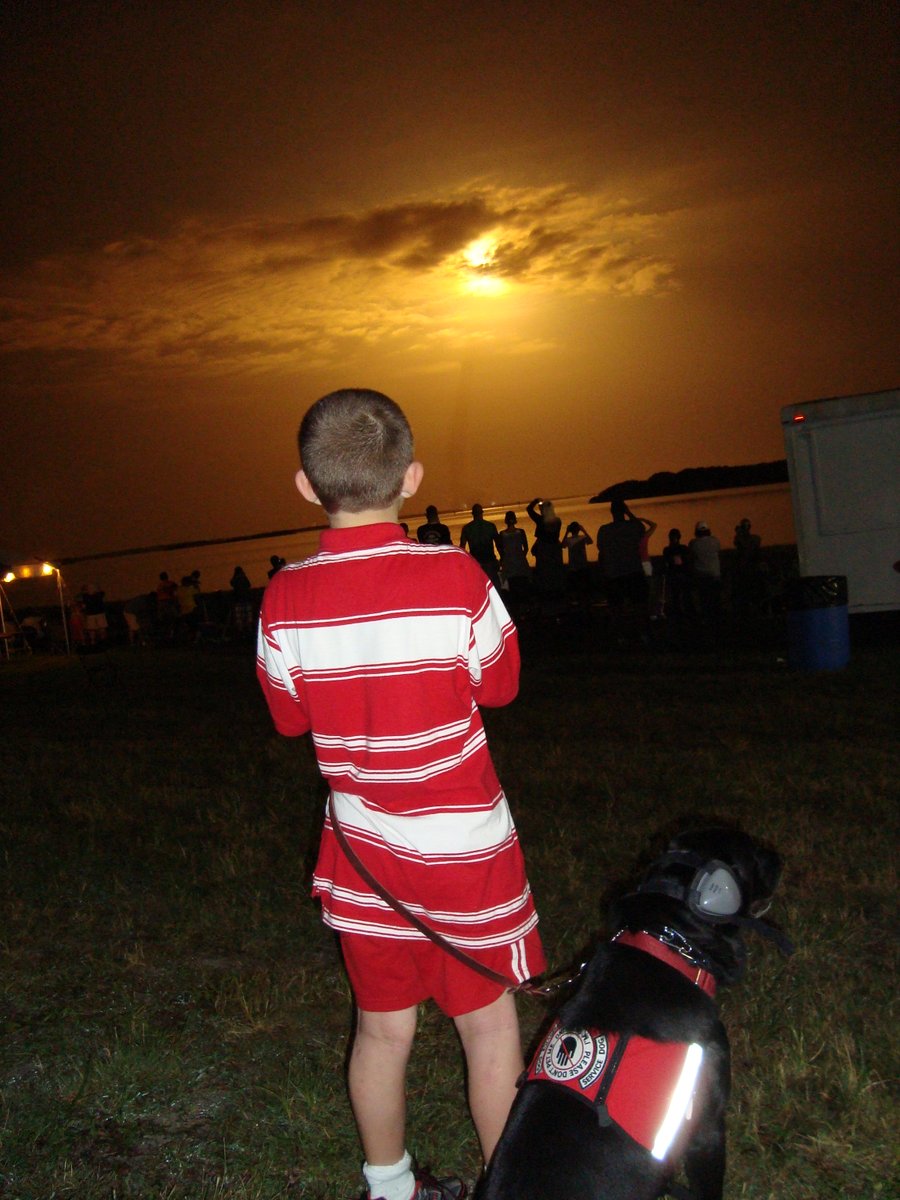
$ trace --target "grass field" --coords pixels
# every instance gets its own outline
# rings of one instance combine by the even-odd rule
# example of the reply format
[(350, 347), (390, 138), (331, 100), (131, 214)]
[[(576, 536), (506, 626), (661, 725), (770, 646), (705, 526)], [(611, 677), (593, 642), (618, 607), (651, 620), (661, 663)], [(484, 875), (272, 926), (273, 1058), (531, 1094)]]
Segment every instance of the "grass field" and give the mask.
[[(1, 666), (3, 775), (0, 841), (0, 1196), (17, 1200), (131, 1198), (347, 1200), (358, 1195), (360, 1156), (345, 1096), (343, 1068), (352, 1004), (333, 943), (308, 895), (324, 796), (307, 740), (289, 741), (275, 735), (255, 684), (249, 650), (216, 650), (114, 650), (81, 658), (20, 659)], [(699, 653), (608, 652), (587, 637), (526, 638), (521, 696), (510, 708), (485, 713), (492, 750), (520, 829), (551, 964), (564, 967), (605, 928), (605, 900), (668, 831), (693, 818), (725, 818), (774, 843), (787, 861), (783, 888), (771, 914), (793, 937), (798, 952), (787, 961), (768, 942), (754, 940), (746, 981), (721, 996), (735, 1060), (727, 1197), (751, 1199), (897, 1197), (894, 978), (898, 760), (895, 727), (899, 653), (894, 645), (861, 648), (844, 671), (819, 675), (790, 673), (775, 646)], [(479, 1159), (464, 1103), (458, 1047), (449, 1024), (426, 1007), (412, 1067), (409, 1145), (437, 1170), (476, 1174)], [(548, 1013), (542, 1001), (525, 997), (519, 1007), (527, 1040)]]

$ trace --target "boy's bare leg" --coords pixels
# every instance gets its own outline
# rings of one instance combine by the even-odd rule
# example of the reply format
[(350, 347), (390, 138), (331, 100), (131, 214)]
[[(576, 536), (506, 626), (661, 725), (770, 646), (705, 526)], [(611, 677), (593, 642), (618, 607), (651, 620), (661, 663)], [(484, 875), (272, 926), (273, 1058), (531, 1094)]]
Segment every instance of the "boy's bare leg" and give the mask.
[(393, 1012), (369, 1012), (360, 1010), (348, 1070), (348, 1085), (351, 1103), (367, 1163), (374, 1165), (391, 1165), (403, 1157), (405, 1149), (406, 1089), (406, 1071), (416, 1028), (417, 1008), (413, 1007)]
[(468, 1075), (469, 1104), (480, 1142), (485, 1163), (489, 1161), (507, 1119), (516, 1091), (516, 1082), (524, 1067), (519, 1028), (514, 996), (508, 991), (489, 1005), (454, 1019), (465, 1052)]

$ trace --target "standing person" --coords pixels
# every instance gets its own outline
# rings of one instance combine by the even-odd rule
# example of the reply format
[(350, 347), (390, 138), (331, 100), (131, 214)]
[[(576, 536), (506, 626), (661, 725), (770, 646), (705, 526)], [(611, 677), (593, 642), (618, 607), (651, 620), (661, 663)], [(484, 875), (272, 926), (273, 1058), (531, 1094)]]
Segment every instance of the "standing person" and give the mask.
[(695, 536), (689, 544), (692, 576), (697, 593), (698, 603), (701, 616), (710, 619), (716, 619), (721, 613), (721, 581), (720, 542), (711, 532), (708, 524), (704, 521), (698, 521), (695, 526)]
[(483, 515), (483, 506), (476, 504), (471, 508), (472, 520), (461, 529), (460, 548), (468, 549), (495, 587), (499, 586), (498, 570), (499, 566), (498, 556), (501, 550), (498, 531), (494, 523), (486, 520)]
[(182, 577), (177, 593), (177, 597), (181, 626), (189, 638), (193, 638), (196, 634), (200, 622), (199, 599), (199, 571)]
[(691, 597), (690, 555), (688, 548), (681, 542), (681, 530), (674, 528), (668, 532), (668, 541), (662, 552), (664, 612), (666, 617), (677, 619), (690, 615), (692, 610)]
[(617, 498), (610, 503), (611, 521), (598, 528), (596, 540), (600, 573), (603, 580), (613, 625), (622, 631), (643, 633), (645, 620), (648, 615), (648, 580), (644, 572), (641, 554), (641, 545), (646, 533), (645, 523), (633, 514), (624, 500)]
[(579, 522), (573, 521), (568, 525), (562, 543), (567, 552), (570, 590), (580, 599), (586, 599), (590, 586), (589, 567), (587, 555), (587, 547), (593, 544), (593, 540)]
[(106, 638), (108, 626), (105, 602), (105, 594), (94, 582), (85, 586), (82, 593), (82, 603), (84, 636), (87, 644), (94, 646), (101, 644)]
[(538, 592), (545, 597), (560, 597), (565, 590), (565, 574), (561, 538), (561, 519), (556, 515), (552, 501), (536, 498), (529, 503), (526, 510), (535, 526), (535, 537), (532, 549), (535, 560), (535, 580)]
[(123, 604), (123, 617), (127, 631), (129, 645), (133, 646), (142, 642), (143, 638), (140, 617), (146, 615), (152, 611), (155, 598), (153, 594), (143, 594), (131, 598)]
[(156, 611), (157, 625), (162, 635), (168, 639), (173, 639), (179, 612), (177, 596), (178, 586), (174, 580), (170, 580), (168, 573), (164, 571), (159, 574), (158, 582), (155, 590), (156, 600)]
[(528, 543), (526, 534), (517, 524), (517, 516), (514, 510), (508, 510), (505, 515), (505, 527), (499, 533), (501, 561), (500, 569), (513, 603), (526, 598), (531, 590), (531, 568), (528, 562)]
[(267, 573), (267, 577), (270, 581), (276, 573), (286, 565), (286, 559), (276, 554), (270, 555), (270, 568)]
[(330, 521), (316, 556), (278, 572), (265, 593), (258, 642), (258, 675), (278, 731), (291, 737), (311, 730), (317, 759), (332, 792), (313, 883), (326, 923), (338, 932), (359, 1015), (347, 1073), (351, 1103), (364, 1149), (368, 1200), (461, 1200), (467, 1190), (460, 1179), (437, 1180), (415, 1171), (405, 1145), (406, 1068), (415, 1034), (417, 1005), (432, 997), (457, 1026), (466, 1060), (470, 1107), (486, 1161), (506, 1120), (523, 1062), (514, 996), (431, 943), (375, 894), (358, 874), (336, 840), (332, 811), (357, 854), (380, 883), (435, 930), (504, 976), (516, 981), (544, 968), (535, 910), (513, 821), (488, 751), (478, 705), (506, 705), (518, 692), (519, 656), (515, 627), (485, 574), (457, 547), (419, 545), (404, 538), (397, 519), (402, 501), (416, 492), (422, 476), (406, 418), (395, 402), (375, 391), (347, 389), (324, 396), (305, 414), (298, 434), (302, 466), (295, 483), (306, 500), (323, 505)]
[(645, 517), (638, 518), (644, 528), (644, 533), (640, 543), (639, 550), (642, 568), (647, 579), (648, 609), (650, 617), (655, 620), (658, 616), (661, 605), (660, 599), (661, 583), (659, 579), (655, 579), (649, 544), (652, 536), (658, 527), (657, 523)]
[(735, 551), (734, 571), (732, 583), (732, 598), (735, 609), (743, 612), (754, 611), (761, 611), (764, 605), (764, 578), (761, 559), (761, 538), (752, 532), (752, 526), (749, 518), (743, 518), (735, 528), (733, 543)]
[(234, 623), (238, 631), (242, 633), (249, 632), (252, 628), (254, 618), (252, 596), (252, 584), (242, 567), (237, 565), (230, 580), (230, 586), (232, 590)]
[(638, 519), (644, 527), (644, 532), (639, 545), (639, 552), (643, 571), (646, 577), (651, 580), (653, 574), (653, 568), (649, 545), (650, 539), (658, 527), (657, 523), (647, 518), (639, 517)]
[(85, 589), (83, 585), (82, 591), (76, 594), (72, 599), (67, 611), (70, 635), (73, 644), (77, 647), (85, 645), (84, 624), (84, 611), (82, 597)]
[(437, 507), (433, 505), (429, 505), (426, 510), (426, 522), (417, 528), (417, 539), (419, 543), (430, 545), (452, 545), (452, 539), (449, 527), (440, 521), (439, 513)]

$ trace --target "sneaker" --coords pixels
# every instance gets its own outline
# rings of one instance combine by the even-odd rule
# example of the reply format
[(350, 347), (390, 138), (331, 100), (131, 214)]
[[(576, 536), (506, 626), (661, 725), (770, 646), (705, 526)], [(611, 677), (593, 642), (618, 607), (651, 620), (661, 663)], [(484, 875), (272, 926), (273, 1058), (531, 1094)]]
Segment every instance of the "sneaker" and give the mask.
[[(424, 1170), (415, 1170), (415, 1177), (417, 1186), (411, 1200), (466, 1200), (468, 1193), (465, 1183), (457, 1177), (449, 1177), (437, 1179)], [(359, 1200), (379, 1200), (365, 1191)]]
[(457, 1177), (447, 1177), (438, 1180), (424, 1171), (418, 1170), (415, 1173), (417, 1188), (411, 1200), (465, 1200), (468, 1193), (465, 1183)]

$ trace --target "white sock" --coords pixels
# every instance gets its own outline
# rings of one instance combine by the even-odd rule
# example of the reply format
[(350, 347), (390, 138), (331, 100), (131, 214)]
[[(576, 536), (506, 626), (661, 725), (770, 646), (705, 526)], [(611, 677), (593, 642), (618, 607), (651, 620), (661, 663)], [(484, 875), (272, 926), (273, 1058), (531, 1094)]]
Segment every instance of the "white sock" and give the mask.
[(416, 1181), (412, 1169), (412, 1159), (407, 1151), (396, 1164), (385, 1166), (373, 1166), (367, 1163), (363, 1163), (363, 1173), (367, 1183), (370, 1200), (412, 1200), (416, 1189)]

